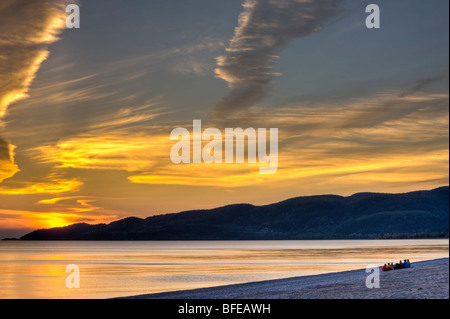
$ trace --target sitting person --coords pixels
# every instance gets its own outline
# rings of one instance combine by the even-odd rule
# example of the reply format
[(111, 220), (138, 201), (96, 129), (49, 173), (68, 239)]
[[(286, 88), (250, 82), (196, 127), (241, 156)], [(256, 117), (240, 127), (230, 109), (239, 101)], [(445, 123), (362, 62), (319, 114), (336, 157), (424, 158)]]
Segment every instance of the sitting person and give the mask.
[(405, 260), (407, 259), (405, 259), (402, 264), (402, 267), (405, 268), (409, 268), (409, 265), (407, 261)]
[(382, 270), (383, 272), (388, 271), (390, 270), (387, 265), (388, 264), (384, 264), (384, 267), (383, 265)]
[(387, 270), (394, 270), (393, 265), (392, 267), (391, 263), (388, 263), (387, 269), (388, 268)]

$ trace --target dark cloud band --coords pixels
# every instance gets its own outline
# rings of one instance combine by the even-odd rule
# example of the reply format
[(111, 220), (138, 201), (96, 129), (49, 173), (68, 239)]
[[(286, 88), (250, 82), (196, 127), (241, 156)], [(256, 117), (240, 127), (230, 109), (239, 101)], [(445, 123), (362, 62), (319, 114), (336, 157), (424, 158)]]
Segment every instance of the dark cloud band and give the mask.
[(223, 111), (248, 109), (264, 97), (274, 77), (279, 75), (271, 71), (278, 52), (294, 39), (307, 36), (318, 31), (325, 20), (336, 13), (339, 1), (333, 0), (280, 0), (276, 1), (270, 0), (245, 0), (244, 9), (239, 18), (239, 24), (231, 41), (226, 55), (217, 58), (216, 76), (228, 82), (231, 91), (217, 104), (216, 108), (219, 112)]

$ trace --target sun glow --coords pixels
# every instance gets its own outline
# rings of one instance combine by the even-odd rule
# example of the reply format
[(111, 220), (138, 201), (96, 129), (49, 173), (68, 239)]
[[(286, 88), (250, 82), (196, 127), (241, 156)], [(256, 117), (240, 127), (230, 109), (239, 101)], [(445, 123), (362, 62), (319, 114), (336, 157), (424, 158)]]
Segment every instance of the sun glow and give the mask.
[(109, 223), (120, 218), (114, 214), (86, 214), (76, 213), (54, 212), (38, 212), (32, 211), (6, 210), (0, 209), (0, 216), (2, 216), (2, 224), (7, 225), (11, 228), (24, 229), (45, 229), (57, 227), (62, 227), (78, 223), (87, 223), (92, 224)]

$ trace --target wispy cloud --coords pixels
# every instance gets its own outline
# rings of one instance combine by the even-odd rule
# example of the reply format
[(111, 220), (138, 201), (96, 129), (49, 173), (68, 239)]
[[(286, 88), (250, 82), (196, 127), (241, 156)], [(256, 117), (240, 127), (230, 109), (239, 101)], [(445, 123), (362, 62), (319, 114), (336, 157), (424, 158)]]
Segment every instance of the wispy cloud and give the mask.
[(0, 39), (0, 118), (4, 116), (9, 105), (18, 100), (26, 97), (29, 87), (37, 72), (41, 64), (49, 56), (48, 45), (56, 41), (65, 26), (65, 0), (44, 0), (38, 1), (16, 0), (6, 0), (1, 2), (0, 7), (0, 34), (2, 35)]
[(253, 116), (246, 124), (257, 128), (258, 123), (264, 123), (270, 127), (280, 127), (279, 167), (277, 173), (271, 176), (261, 176), (253, 165), (220, 165), (196, 164), (176, 166), (172, 165), (160, 166), (156, 172), (140, 172), (128, 177), (131, 182), (140, 184), (193, 185), (220, 188), (231, 188), (255, 186), (274, 187), (281, 187), (294, 183), (302, 183), (303, 187), (323, 187), (328, 183), (336, 183), (344, 187), (388, 185), (429, 185), (437, 186), (448, 183), (448, 95), (431, 93), (418, 92), (399, 97), (402, 93), (392, 92), (359, 99), (309, 105), (298, 103), (283, 107), (273, 108), (269, 107), (255, 109)]
[(185, 58), (181, 60), (179, 60), (170, 68), (176, 73), (178, 73), (184, 75), (194, 74), (195, 75), (201, 76), (209, 74), (212, 69), (212, 64), (210, 64), (198, 61), (192, 58)]
[(168, 148), (167, 136), (162, 137), (158, 140), (156, 136), (151, 136), (143, 134), (130, 134), (129, 132), (123, 131), (122, 133), (100, 134), (86, 134), (60, 141), (55, 145), (49, 145), (38, 147), (34, 149), (35, 159), (43, 163), (55, 163), (60, 168), (96, 169), (105, 170), (136, 171), (149, 169), (155, 164), (159, 154), (167, 155), (171, 151)]
[(148, 133), (148, 122), (169, 112), (159, 105), (158, 99), (148, 100), (146, 104), (139, 106), (124, 107), (113, 113), (102, 114), (92, 118), (92, 124), (86, 126), (84, 132), (70, 137), (61, 139), (56, 142), (32, 148), (29, 153), (37, 162), (56, 164), (55, 168), (67, 168), (130, 171), (128, 172), (147, 170), (153, 167), (170, 152), (168, 135), (160, 135), (160, 129), (156, 128), (152, 133)]
[(297, 102), (283, 107), (254, 108), (254, 116), (247, 122), (247, 126), (258, 127), (258, 123), (264, 123), (269, 127), (280, 127), (279, 171), (273, 176), (261, 176), (258, 172), (258, 167), (249, 164), (237, 165), (215, 164), (175, 165), (170, 162), (169, 155), (172, 143), (169, 139), (169, 133), (176, 126), (172, 123), (158, 123), (159, 127), (154, 129), (131, 130), (125, 126), (131, 123), (133, 127), (145, 122), (148, 117), (155, 118), (164, 110), (155, 109), (156, 104), (151, 103), (147, 106), (126, 108), (104, 116), (85, 133), (60, 140), (56, 143), (38, 147), (33, 150), (33, 157), (37, 162), (55, 164), (55, 168), (65, 168), (124, 171), (130, 173), (128, 180), (134, 184), (207, 186), (217, 188), (231, 188), (270, 185), (280, 187), (301, 181), (306, 185), (324, 186), (326, 180), (342, 180), (340, 184), (375, 183), (442, 183), (448, 179), (448, 94), (428, 93), (415, 90), (415, 85), (401, 92), (381, 93), (362, 98), (310, 104)]
[(217, 58), (218, 67), (215, 71), (217, 76), (227, 82), (231, 90), (216, 106), (218, 112), (230, 110), (238, 111), (248, 109), (265, 96), (269, 86), (275, 76), (280, 75), (273, 72), (272, 68), (279, 52), (293, 39), (307, 36), (318, 31), (325, 20), (335, 14), (340, 1), (334, 0), (317, 0), (313, 1), (305, 0), (246, 0), (243, 5), (244, 9), (239, 18), (239, 24), (232, 39), (226, 55)]
[[(5, 116), (8, 106), (17, 101), (26, 97), (29, 88), (41, 64), (49, 56), (48, 45), (58, 40), (58, 36), (65, 26), (65, 15), (64, 4), (68, 1), (58, 0), (28, 1), (24, 0), (5, 0), (0, 3), (0, 121)], [(0, 137), (0, 183), (5, 179), (11, 177), (20, 170), (14, 160), (14, 147)]]
[(133, 126), (133, 128), (142, 127), (146, 123), (170, 112), (164, 108), (159, 106), (159, 102), (157, 98), (146, 101), (145, 105), (124, 107), (113, 113), (100, 116), (94, 119), (94, 124), (87, 127), (87, 131), (106, 131), (117, 130), (124, 127)]
[(212, 38), (202, 38), (198, 40), (188, 44), (182, 45), (173, 49), (167, 50), (162, 53), (162, 56), (179, 55), (191, 55), (195, 53), (203, 52), (216, 51), (225, 48), (225, 44), (223, 40)]
[(71, 196), (67, 197), (62, 197), (40, 200), (38, 204), (48, 205), (52, 205), (53, 210), (58, 209), (63, 209), (72, 211), (78, 213), (83, 213), (96, 211), (102, 208), (101, 207), (97, 207), (90, 203), (96, 202), (94, 198), (89, 196)]
[(203, 39), (162, 52), (160, 56), (163, 58), (174, 58), (171, 68), (173, 72), (184, 75), (189, 75), (191, 74), (199, 76), (212, 75), (215, 67), (214, 60), (205, 59), (204, 55), (214, 53), (225, 48), (225, 43), (219, 39), (209, 38), (203, 38)]
[(57, 194), (78, 191), (83, 184), (79, 179), (74, 178), (68, 179), (57, 177), (49, 177), (48, 181), (36, 182), (26, 182), (20, 183), (16, 182), (16, 187), (11, 186), (9, 187), (0, 187), (0, 194), (7, 195), (20, 195), (43, 194)]
[(19, 171), (19, 169), (14, 160), (14, 146), (8, 143), (0, 137), (0, 184), (4, 180), (13, 176)]

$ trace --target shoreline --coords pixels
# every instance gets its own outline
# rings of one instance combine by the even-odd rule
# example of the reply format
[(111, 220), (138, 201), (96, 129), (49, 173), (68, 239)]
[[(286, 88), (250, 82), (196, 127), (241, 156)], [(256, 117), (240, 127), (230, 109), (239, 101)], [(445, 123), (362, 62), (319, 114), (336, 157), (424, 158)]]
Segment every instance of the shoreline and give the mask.
[(370, 289), (366, 287), (366, 279), (369, 274), (363, 269), (332, 273), (321, 274), (245, 283), (188, 290), (173, 291), (114, 298), (118, 299), (449, 299), (449, 257), (443, 258), (416, 262), (412, 262), (412, 268), (396, 270), (387, 272), (380, 272), (380, 288)]

